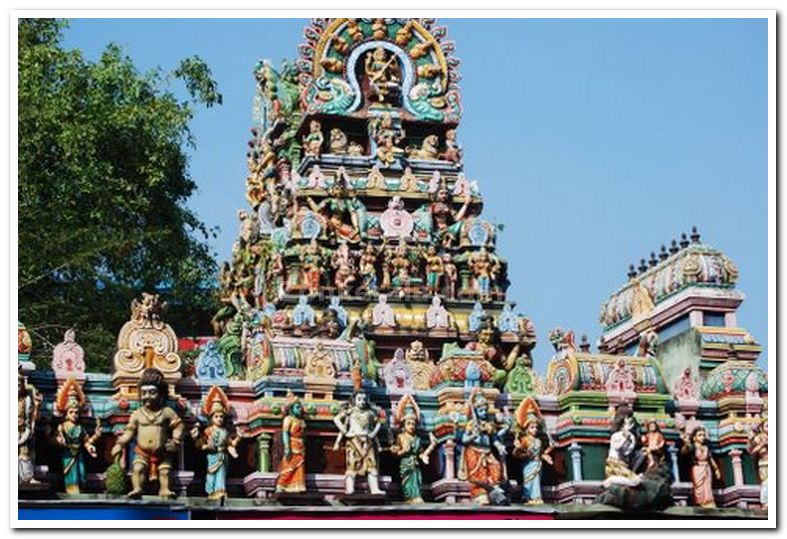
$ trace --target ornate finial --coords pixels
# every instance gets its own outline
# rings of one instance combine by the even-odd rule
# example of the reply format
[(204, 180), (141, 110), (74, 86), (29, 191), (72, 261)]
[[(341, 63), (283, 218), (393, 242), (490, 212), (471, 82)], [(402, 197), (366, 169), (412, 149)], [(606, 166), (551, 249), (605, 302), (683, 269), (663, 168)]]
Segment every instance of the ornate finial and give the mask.
[(636, 277), (637, 273), (636, 269), (634, 265), (635, 264), (630, 264), (629, 267), (628, 271), (627, 276), (629, 279)]
[(692, 229), (690, 238), (692, 243), (696, 244), (700, 243), (700, 235), (696, 226), (693, 226)]
[(676, 239), (672, 238), (669, 250), (670, 254), (674, 254), (678, 252), (679, 248)]
[(589, 344), (588, 338), (586, 334), (582, 334), (581, 337), (580, 341), (580, 345), (579, 347), (581, 352), (589, 353), (590, 351), (590, 342)]
[(669, 254), (667, 251), (666, 246), (662, 243), (659, 254), (659, 259), (662, 261), (668, 258)]
[(685, 249), (689, 244), (686, 233), (681, 233), (680, 247)]
[(651, 252), (649, 261), (649, 265), (650, 267), (654, 267), (658, 264), (658, 260), (654, 252)]
[(648, 267), (644, 258), (642, 258), (638, 269), (640, 274), (645, 273), (643, 272), (647, 271)]

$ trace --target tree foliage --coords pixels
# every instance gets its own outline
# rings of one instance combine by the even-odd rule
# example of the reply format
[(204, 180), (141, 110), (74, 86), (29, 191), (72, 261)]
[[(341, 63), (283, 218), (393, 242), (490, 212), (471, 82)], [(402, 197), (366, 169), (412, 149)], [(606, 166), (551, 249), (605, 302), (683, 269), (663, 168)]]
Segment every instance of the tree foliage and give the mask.
[[(19, 137), (19, 270), (18, 277), (19, 317), (30, 329), (34, 342), (34, 357), (45, 358), (68, 327), (77, 327), (77, 339), (85, 349), (89, 367), (106, 370), (114, 353), (116, 333), (129, 317), (129, 302), (142, 291), (162, 290), (171, 307), (167, 319), (179, 334), (205, 333), (216, 306), (212, 285), (217, 268), (205, 241), (214, 233), (185, 204), (197, 187), (189, 175), (187, 150), (195, 145), (189, 126), (196, 105), (220, 105), (222, 97), (207, 65), (196, 56), (185, 60), (170, 74), (158, 69), (141, 74), (118, 46), (110, 44), (96, 62), (86, 60), (79, 50), (65, 50), (61, 42), (66, 22), (52, 19), (19, 19), (18, 111)], [(178, 80), (186, 90), (176, 97)]]

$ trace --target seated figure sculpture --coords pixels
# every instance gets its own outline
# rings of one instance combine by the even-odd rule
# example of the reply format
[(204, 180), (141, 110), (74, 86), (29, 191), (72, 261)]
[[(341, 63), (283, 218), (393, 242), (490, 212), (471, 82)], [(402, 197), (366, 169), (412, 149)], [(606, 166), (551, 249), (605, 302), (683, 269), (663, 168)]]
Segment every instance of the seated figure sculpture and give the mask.
[(642, 475), (635, 473), (638, 468), (635, 458), (642, 455), (636, 449), (640, 440), (638, 424), (629, 405), (623, 405), (618, 408), (612, 421), (612, 435), (610, 439), (610, 447), (605, 469), (607, 479), (602, 483), (603, 491), (595, 498), (594, 503), (610, 505), (626, 510), (661, 510), (673, 504), (670, 487), (672, 480), (669, 468), (663, 459), (647, 469)]
[(432, 303), (426, 312), (426, 325), (429, 330), (444, 330), (451, 327), (451, 315), (443, 305), (439, 296), (435, 295), (432, 300)]

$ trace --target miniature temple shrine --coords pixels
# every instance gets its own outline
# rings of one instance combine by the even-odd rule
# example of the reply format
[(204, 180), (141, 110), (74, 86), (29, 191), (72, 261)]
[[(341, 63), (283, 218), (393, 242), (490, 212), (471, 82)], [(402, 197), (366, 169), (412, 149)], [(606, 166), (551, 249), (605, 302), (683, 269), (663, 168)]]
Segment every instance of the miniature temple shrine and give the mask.
[(298, 58), (279, 67), (262, 60), (253, 71), (257, 87), (249, 148), (245, 207), (238, 211), (239, 235), (219, 275), (221, 308), (211, 320), (216, 335), (201, 339), (195, 367), (186, 370), (181, 353), (184, 343), (166, 322), (167, 307), (156, 295), (141, 291), (118, 335), (111, 373), (87, 372), (78, 333), (71, 329), (49, 357), (35, 357), (28, 332), (19, 323), (19, 514), (38, 519), (71, 511), (128, 518), (275, 518), (285, 515), (376, 515), (382, 518), (405, 518), (412, 514), (497, 515), (501, 518), (624, 517), (641, 511), (676, 517), (766, 518), (768, 377), (756, 364), (762, 348), (735, 317), (744, 296), (736, 287), (738, 269), (724, 253), (702, 242), (696, 228), (629, 270), (627, 281), (602, 306), (597, 349), (568, 329), (554, 328), (542, 347), (553, 351), (546, 373), (534, 371), (535, 326), (507, 296), (508, 266), (496, 243), (497, 227), (484, 218), (481, 182), (465, 176), (458, 132), (462, 111), (457, 57), (446, 30), (432, 19), (313, 19), (306, 27)]

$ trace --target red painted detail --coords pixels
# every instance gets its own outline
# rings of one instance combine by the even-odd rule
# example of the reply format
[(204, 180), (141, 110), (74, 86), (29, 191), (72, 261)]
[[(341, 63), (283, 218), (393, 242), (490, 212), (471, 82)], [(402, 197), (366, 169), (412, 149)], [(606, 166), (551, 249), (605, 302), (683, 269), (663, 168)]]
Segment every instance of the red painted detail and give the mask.
[(183, 337), (178, 339), (178, 350), (182, 352), (194, 350), (200, 348), (206, 344), (210, 341), (215, 339), (214, 337), (204, 336), (202, 337)]

